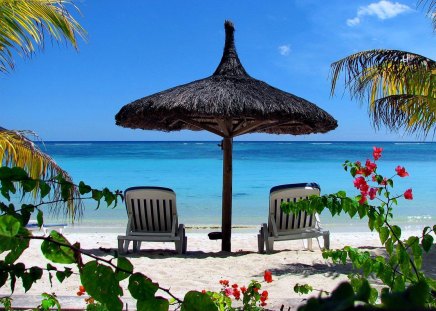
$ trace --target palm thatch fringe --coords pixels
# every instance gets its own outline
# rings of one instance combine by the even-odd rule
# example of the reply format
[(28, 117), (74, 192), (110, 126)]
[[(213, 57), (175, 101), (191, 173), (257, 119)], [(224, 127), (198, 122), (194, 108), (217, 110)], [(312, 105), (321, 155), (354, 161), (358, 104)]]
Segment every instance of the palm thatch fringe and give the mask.
[[(1, 166), (15, 166), (20, 167), (27, 171), (30, 177), (36, 179), (50, 179), (60, 175), (67, 181), (72, 183), (72, 180), (68, 173), (58, 166), (56, 162), (48, 155), (43, 152), (30, 140), (25, 135), (36, 135), (32, 132), (28, 131), (14, 131), (5, 129), (0, 126), (0, 162)], [(66, 209), (60, 208), (65, 205), (61, 202), (57, 202), (49, 205), (49, 212), (58, 217), (63, 210), (65, 216), (69, 218), (73, 221), (81, 217), (83, 212), (83, 203), (81, 202), (79, 193), (77, 188), (73, 187), (70, 192), (70, 196), (71, 200), (65, 201)], [(60, 187), (55, 186), (54, 191), (49, 200), (53, 201), (61, 200)], [(33, 192), (34, 199), (38, 195), (39, 189)]]

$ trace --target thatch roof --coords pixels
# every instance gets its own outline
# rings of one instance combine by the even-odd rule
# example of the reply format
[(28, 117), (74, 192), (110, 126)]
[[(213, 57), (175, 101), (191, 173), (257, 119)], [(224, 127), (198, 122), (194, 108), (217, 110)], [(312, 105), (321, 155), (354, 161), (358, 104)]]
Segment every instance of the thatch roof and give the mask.
[(254, 79), (247, 74), (238, 57), (234, 43), (234, 28), (231, 22), (225, 21), (226, 38), (224, 52), (220, 63), (212, 76), (160, 92), (137, 100), (123, 107), (116, 116), (116, 124), (125, 127), (149, 130), (174, 131), (183, 129), (196, 130), (205, 129), (222, 136), (236, 136), (251, 132), (257, 132), (281, 134), (294, 134), (323, 133), (337, 128), (337, 122), (326, 112), (307, 100), (273, 87), (264, 82)]

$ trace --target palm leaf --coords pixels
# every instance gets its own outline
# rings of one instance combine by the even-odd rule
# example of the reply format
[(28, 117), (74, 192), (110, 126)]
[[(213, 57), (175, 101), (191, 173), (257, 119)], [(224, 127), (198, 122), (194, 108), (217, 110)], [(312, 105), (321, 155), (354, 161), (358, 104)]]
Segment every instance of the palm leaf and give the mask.
[[(2, 166), (17, 166), (22, 168), (27, 171), (30, 177), (36, 179), (52, 179), (60, 174), (66, 181), (73, 182), (68, 173), (61, 169), (50, 156), (44, 153), (31, 141), (24, 135), (36, 135), (32, 132), (28, 131), (11, 131), (0, 127), (0, 162)], [(79, 198), (79, 193), (77, 188), (73, 187), (70, 192), (69, 199), (66, 203), (67, 208), (64, 213), (73, 221), (81, 217), (83, 210), (83, 205)], [(62, 202), (50, 204), (50, 213), (59, 215)], [(50, 199), (54, 201), (61, 201), (60, 187), (55, 187), (51, 198)], [(38, 191), (33, 193), (36, 198)]]
[(46, 35), (47, 34), (56, 41), (60, 42), (64, 39), (72, 44), (74, 48), (77, 48), (77, 35), (85, 38), (86, 32), (68, 11), (67, 6), (71, 6), (77, 11), (77, 9), (70, 0), (0, 0), (0, 72), (6, 72), (14, 67), (13, 58), (15, 52), (21, 56), (28, 57), (34, 53), (37, 47), (43, 48)]
[(427, 12), (428, 16), (432, 19), (433, 29), (433, 31), (436, 31), (436, 1), (434, 0), (421, 0), (419, 1), (418, 2), (418, 6), (428, 7), (427, 8)]
[(332, 64), (331, 69), (331, 78), (332, 82), (331, 95), (333, 95), (340, 75), (344, 73), (345, 88), (350, 92), (352, 98), (356, 98), (363, 102), (368, 102), (370, 115), (376, 127), (384, 124), (393, 131), (402, 128), (409, 132), (421, 132), (427, 135), (436, 123), (432, 115), (435, 108), (436, 88), (436, 62), (426, 57), (409, 52), (394, 50), (370, 50), (351, 55)]

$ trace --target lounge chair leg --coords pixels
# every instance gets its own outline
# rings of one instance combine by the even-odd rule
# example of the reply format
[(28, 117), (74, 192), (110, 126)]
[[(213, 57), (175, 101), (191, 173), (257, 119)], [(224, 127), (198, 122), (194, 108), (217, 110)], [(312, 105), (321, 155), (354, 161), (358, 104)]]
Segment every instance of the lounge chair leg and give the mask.
[(133, 252), (135, 252), (135, 253), (139, 251), (140, 250), (140, 246), (141, 242), (139, 241), (132, 241), (133, 243)]
[(324, 245), (324, 249), (328, 250), (329, 248), (330, 250), (330, 236), (329, 231), (325, 232), (323, 234)]
[(268, 254), (273, 252), (274, 244), (274, 238), (272, 237), (267, 237), (266, 241), (265, 245), (266, 243), (266, 253), (268, 253)]
[(178, 235), (180, 239), (179, 241), (175, 241), (176, 246), (176, 250), (179, 254), (183, 254), (186, 253), (186, 249), (187, 239), (184, 225), (183, 224), (179, 224), (177, 235)]
[(262, 254), (265, 252), (265, 242), (263, 238), (263, 236), (262, 229), (258, 235), (257, 234), (258, 242), (258, 252)]
[(177, 253), (180, 254), (182, 253), (182, 240), (177, 240), (179, 241), (175, 241), (175, 248)]
[(125, 240), (124, 243), (124, 253), (127, 253), (128, 252), (128, 248), (130, 243), (130, 240)]
[(313, 240), (314, 239), (310, 238), (308, 239), (307, 240), (307, 248), (309, 251), (313, 251), (313, 246), (312, 244)]
[(118, 251), (120, 254), (124, 253), (123, 247), (124, 241), (125, 240), (119, 239), (118, 240)]
[(183, 241), (182, 254), (186, 254), (187, 250), (187, 238), (188, 237), (184, 236)]

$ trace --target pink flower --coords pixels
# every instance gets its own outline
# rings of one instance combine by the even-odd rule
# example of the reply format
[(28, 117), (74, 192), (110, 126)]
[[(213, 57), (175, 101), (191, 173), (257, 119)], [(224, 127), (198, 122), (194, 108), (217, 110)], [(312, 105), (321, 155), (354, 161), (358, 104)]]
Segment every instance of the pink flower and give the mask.
[(371, 188), (368, 193), (370, 200), (373, 200), (377, 195), (377, 188)]
[(247, 290), (248, 289), (244, 286), (243, 285), (240, 289), (242, 293), (245, 293)]
[(379, 148), (374, 146), (373, 149), (373, 154), (374, 160), (378, 160), (381, 156), (381, 152), (383, 151), (383, 148)]
[(272, 281), (272, 274), (269, 270), (265, 270), (264, 275), (264, 279), (267, 283), (271, 283)]
[(366, 168), (365, 172), (366, 174), (364, 175), (368, 176), (374, 172), (377, 167), (377, 165), (373, 162), (372, 162), (368, 159), (365, 164)]
[(362, 186), (366, 185), (367, 184), (365, 178), (360, 176), (360, 177), (355, 178), (354, 182), (354, 186), (358, 189), (360, 190)]
[(234, 288), (233, 292), (233, 296), (234, 296), (236, 300), (239, 300), (240, 299), (240, 295), (241, 293), (238, 289)]
[(406, 169), (404, 167), (398, 166), (395, 169), (395, 170), (397, 173), (399, 177), (404, 177), (409, 176), (408, 172), (406, 172)]
[(226, 287), (224, 291), (224, 294), (229, 297), (230, 296), (233, 294), (233, 289), (229, 287)]
[(412, 189), (407, 189), (404, 193), (404, 198), (408, 200), (412, 200), (413, 198)]
[(367, 200), (366, 195), (361, 195), (361, 199), (359, 200), (359, 204), (362, 205), (367, 202)]

